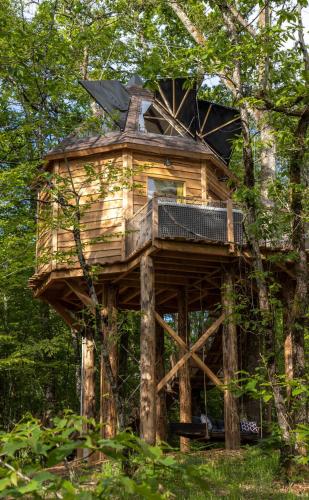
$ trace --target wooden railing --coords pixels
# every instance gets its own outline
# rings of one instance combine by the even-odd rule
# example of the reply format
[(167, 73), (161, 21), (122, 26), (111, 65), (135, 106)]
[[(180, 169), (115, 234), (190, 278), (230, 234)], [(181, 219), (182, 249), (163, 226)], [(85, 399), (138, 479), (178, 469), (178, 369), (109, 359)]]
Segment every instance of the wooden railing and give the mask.
[(126, 235), (125, 240), (124, 256), (128, 257), (150, 242), (158, 238), (179, 239), (228, 244), (230, 252), (234, 251), (235, 243), (240, 244), (244, 243), (243, 226), (243, 217), (240, 208), (230, 200), (223, 201), (203, 200), (197, 198), (161, 196), (155, 196), (148, 202), (126, 222), (125, 231)]

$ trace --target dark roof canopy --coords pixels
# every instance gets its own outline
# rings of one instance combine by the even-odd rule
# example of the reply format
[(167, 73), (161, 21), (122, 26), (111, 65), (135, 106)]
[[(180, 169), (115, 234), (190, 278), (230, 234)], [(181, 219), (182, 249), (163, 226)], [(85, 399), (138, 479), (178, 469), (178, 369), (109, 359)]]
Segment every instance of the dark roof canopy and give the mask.
[[(126, 85), (116, 80), (90, 81), (86, 80), (80, 81), (82, 85), (104, 111), (108, 113), (121, 131), (132, 130), (147, 132), (152, 132), (156, 130), (163, 135), (180, 135), (202, 143), (210, 148), (228, 165), (232, 150), (232, 140), (241, 133), (241, 124), (239, 114), (236, 109), (228, 107), (208, 101), (197, 99), (197, 89), (195, 84), (190, 86), (189, 80), (184, 78), (158, 80), (155, 93), (143, 88), (143, 81), (138, 75), (134, 75)], [(149, 102), (145, 108), (143, 101)]]

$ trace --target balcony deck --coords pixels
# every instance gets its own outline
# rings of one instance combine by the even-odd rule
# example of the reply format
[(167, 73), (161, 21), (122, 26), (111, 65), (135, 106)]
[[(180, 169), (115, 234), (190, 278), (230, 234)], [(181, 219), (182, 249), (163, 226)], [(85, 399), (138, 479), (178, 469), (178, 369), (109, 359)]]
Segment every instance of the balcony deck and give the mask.
[(150, 200), (126, 222), (126, 230), (124, 257), (128, 258), (145, 246), (149, 242), (158, 239), (180, 240), (209, 243), (223, 245), (245, 245), (245, 236), (243, 226), (243, 214), (239, 207), (230, 200), (224, 201), (217, 201), (211, 200), (205, 201), (189, 198), (179, 197), (175, 198), (160, 196), (156, 196)]

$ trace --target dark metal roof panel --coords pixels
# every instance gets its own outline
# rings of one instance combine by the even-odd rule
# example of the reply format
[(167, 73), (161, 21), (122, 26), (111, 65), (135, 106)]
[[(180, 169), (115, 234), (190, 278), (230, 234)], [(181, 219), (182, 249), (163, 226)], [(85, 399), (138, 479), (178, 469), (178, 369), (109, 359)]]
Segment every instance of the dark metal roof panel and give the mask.
[(81, 80), (80, 83), (96, 101), (111, 117), (120, 128), (122, 131), (125, 127), (130, 101), (130, 96), (127, 90), (123, 84), (116, 80), (91, 81), (85, 80)]

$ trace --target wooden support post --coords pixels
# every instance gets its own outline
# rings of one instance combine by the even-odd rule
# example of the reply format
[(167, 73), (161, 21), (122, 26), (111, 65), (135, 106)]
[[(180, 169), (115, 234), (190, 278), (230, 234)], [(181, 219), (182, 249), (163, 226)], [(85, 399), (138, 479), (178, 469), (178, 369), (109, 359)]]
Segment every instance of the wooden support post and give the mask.
[(233, 211), (233, 204), (231, 199), (228, 199), (227, 202), (227, 240), (229, 244), (229, 249), (232, 254), (235, 250), (234, 230)]
[[(57, 262), (58, 240), (58, 223), (59, 203), (54, 199), (53, 198), (52, 205), (52, 220), (53, 224), (52, 233), (52, 259), (51, 264), (52, 270), (56, 270), (57, 268)], [(55, 176), (59, 175), (59, 162), (55, 162), (54, 167), (54, 172)]]
[(207, 200), (209, 196), (208, 189), (208, 181), (207, 162), (206, 160), (202, 160), (201, 163), (201, 184), (202, 200), (203, 202), (207, 201)]
[[(108, 325), (106, 332), (109, 352), (109, 356), (112, 372), (115, 378), (118, 376), (118, 350), (117, 327), (117, 311), (116, 307), (117, 297), (117, 288), (112, 285), (104, 286), (103, 293), (103, 315), (106, 315), (106, 318)], [(115, 436), (117, 431), (117, 417), (116, 405), (110, 388), (106, 378), (104, 363), (102, 353), (101, 355), (101, 367), (100, 382), (101, 386), (100, 405), (100, 422), (105, 424), (104, 435), (107, 438), (111, 438)]]
[[(179, 396), (180, 418), (180, 423), (191, 423), (192, 419), (191, 400), (191, 390), (190, 371), (189, 362), (187, 361), (179, 370)], [(178, 330), (179, 336), (188, 346), (189, 342), (188, 313), (188, 308), (187, 293), (185, 289), (180, 289), (178, 295)], [(190, 449), (190, 440), (184, 437), (180, 437), (180, 450), (187, 453)], [(181, 359), (186, 354), (186, 350), (180, 348), (179, 353)]]
[(87, 328), (85, 334), (82, 339), (82, 383), (81, 406), (81, 410), (82, 416), (89, 418), (95, 417), (95, 360), (94, 351), (95, 347), (92, 330)]
[[(117, 310), (116, 306), (117, 300), (117, 287), (110, 285), (108, 287), (108, 295), (107, 299), (108, 305), (108, 336), (109, 356), (113, 377), (118, 378), (118, 349), (117, 326)], [(117, 430), (117, 416), (116, 405), (110, 389), (109, 387), (109, 397), (107, 407), (106, 438), (110, 438), (115, 437)]]
[(154, 444), (156, 437), (156, 388), (155, 365), (156, 350), (155, 341), (155, 301), (154, 278), (154, 270), (153, 261), (150, 256), (144, 255), (141, 258), (140, 268), (141, 290), (141, 326), (140, 349), (140, 367), (141, 373), (140, 396), (140, 436), (149, 444)]
[[(226, 323), (223, 328), (222, 340), (223, 360), (224, 384), (228, 386), (236, 377), (236, 373), (238, 369), (237, 336), (236, 324), (233, 316), (234, 312), (234, 290), (233, 275), (230, 271), (226, 271), (223, 278), (223, 287), (222, 291), (223, 299), (223, 305), (227, 318)], [(225, 433), (225, 445), (226, 449), (238, 449), (240, 446), (240, 427), (238, 410), (236, 398), (229, 389), (224, 389), (224, 411)]]
[[(108, 395), (108, 388), (106, 378), (105, 368), (104, 363), (102, 351), (103, 347), (101, 344), (100, 365), (100, 424), (105, 427), (102, 427), (101, 432), (102, 437), (105, 437), (106, 431), (106, 427), (108, 407), (107, 399)], [(102, 308), (101, 313), (106, 322), (108, 320), (107, 297), (107, 285), (103, 285), (102, 298)], [(103, 343), (103, 338), (101, 339), (102, 343)]]
[(290, 330), (291, 320), (291, 305), (293, 300), (294, 294), (294, 287), (292, 283), (289, 283), (288, 286), (282, 286), (283, 317), (284, 350), (285, 372), (287, 387), (287, 397), (290, 398), (291, 396), (291, 390), (292, 388), (290, 384), (293, 379), (293, 363), (292, 348), (293, 350), (292, 339)]
[[(167, 440), (167, 416), (166, 397), (166, 393), (164, 389), (157, 394), (156, 407), (156, 442), (159, 443)], [(164, 331), (161, 325), (156, 322), (156, 380), (157, 384), (163, 379), (165, 375), (164, 356)]]
[(158, 228), (159, 223), (158, 212), (158, 196), (154, 195), (153, 199), (152, 200), (152, 242), (154, 245), (154, 241), (158, 238), (159, 226)]

